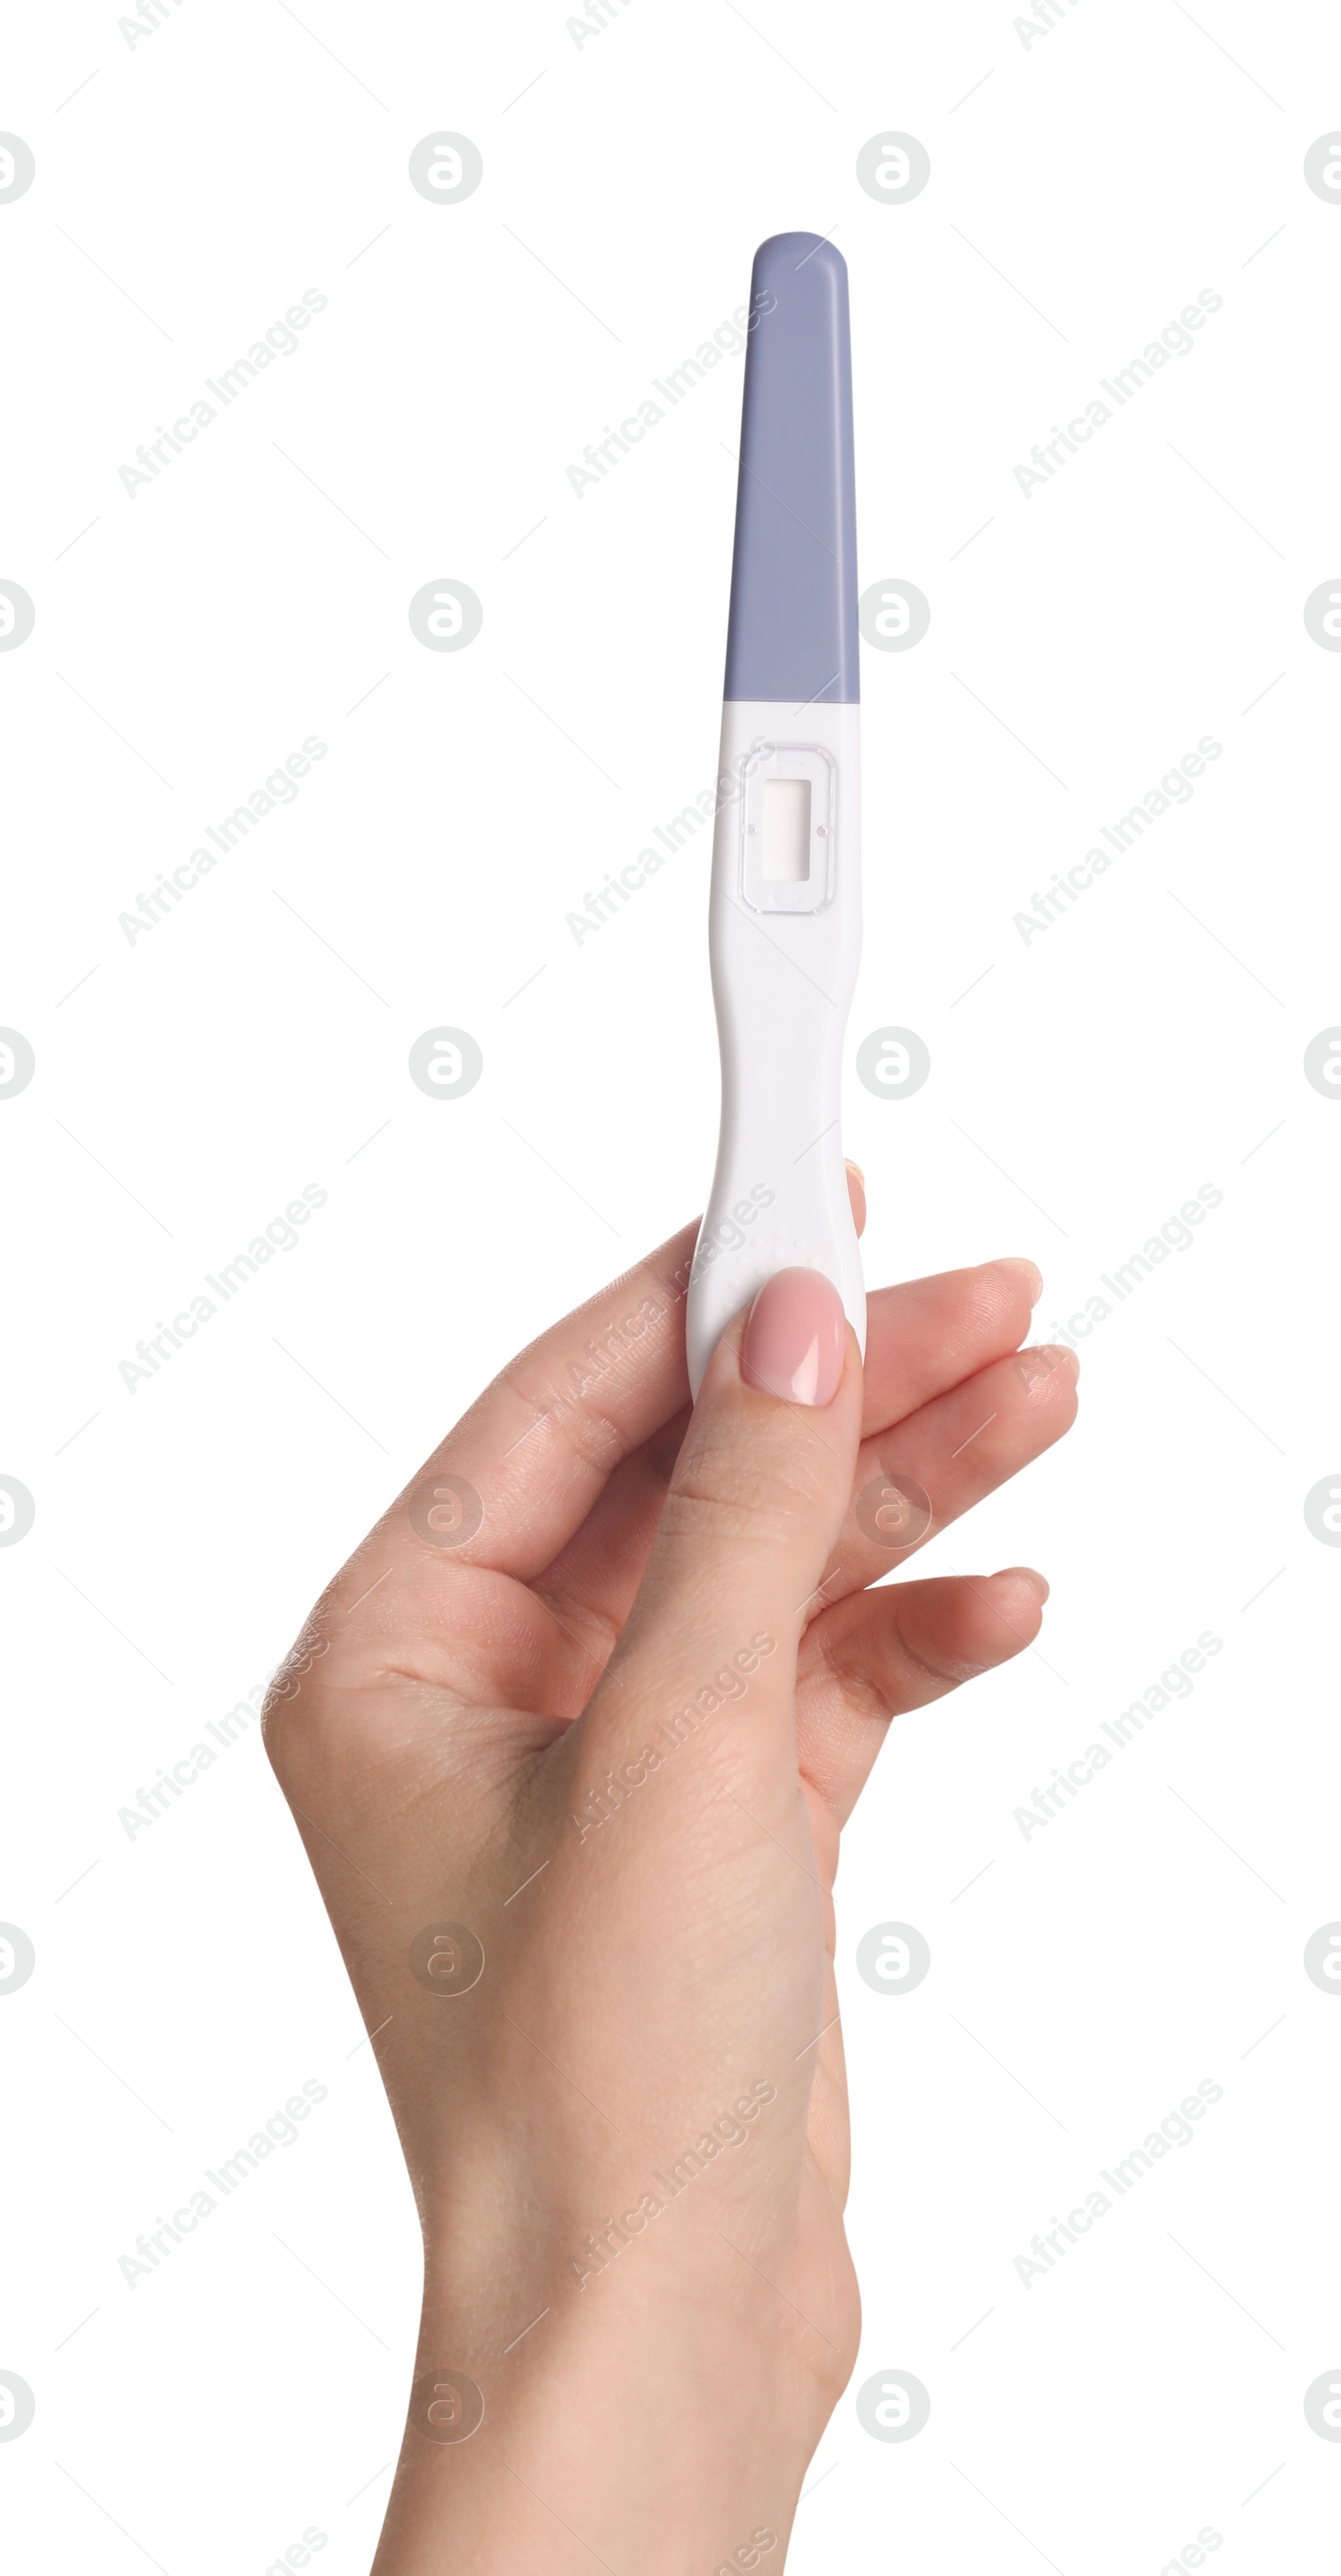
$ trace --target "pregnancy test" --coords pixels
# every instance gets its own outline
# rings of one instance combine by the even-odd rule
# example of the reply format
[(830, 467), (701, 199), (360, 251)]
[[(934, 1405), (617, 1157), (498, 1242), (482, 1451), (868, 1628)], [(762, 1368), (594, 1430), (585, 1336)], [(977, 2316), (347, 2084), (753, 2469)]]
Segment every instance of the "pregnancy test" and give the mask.
[(829, 242), (799, 231), (769, 238), (755, 255), (746, 366), (710, 908), (710, 960), (721, 1056), (721, 1120), (715, 1177), (691, 1267), (685, 1333), (694, 1396), (722, 1329), (776, 1271), (793, 1266), (817, 1269), (833, 1282), (864, 1353), (866, 1297), (839, 1133), (842, 1049), (860, 952), (860, 808), (858, 636), (850, 344), (846, 263)]

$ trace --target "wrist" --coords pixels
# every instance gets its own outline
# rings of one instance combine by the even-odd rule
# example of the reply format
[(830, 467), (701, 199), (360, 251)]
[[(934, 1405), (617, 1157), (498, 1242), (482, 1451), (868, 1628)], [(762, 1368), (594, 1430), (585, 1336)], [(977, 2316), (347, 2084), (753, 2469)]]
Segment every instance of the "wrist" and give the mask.
[(664, 2259), (631, 2240), (626, 2254), (576, 2285), (562, 2280), (554, 2260), (488, 2283), (475, 2265), (430, 2271), (404, 2443), (375, 2576), (438, 2576), (444, 2564), (493, 2576), (531, 2576), (539, 2563), (558, 2576), (600, 2560), (650, 2576), (780, 2567), (805, 2468), (846, 2374), (833, 2348), (795, 2322), (768, 2283), (720, 2239), (710, 2294), (689, 2278), (663, 2279)]

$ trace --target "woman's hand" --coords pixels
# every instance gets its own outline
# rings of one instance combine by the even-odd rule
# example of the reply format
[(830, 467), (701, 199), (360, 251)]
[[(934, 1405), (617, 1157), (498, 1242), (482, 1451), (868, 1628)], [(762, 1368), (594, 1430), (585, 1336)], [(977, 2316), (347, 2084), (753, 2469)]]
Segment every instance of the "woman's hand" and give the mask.
[(1057, 1439), (1075, 1415), (1073, 1354), (1019, 1351), (1038, 1281), (1030, 1263), (1008, 1260), (872, 1294), (865, 1373), (835, 1294), (815, 1272), (781, 1273), (726, 1333), (689, 1414), (682, 1311), (695, 1235), (690, 1228), (524, 1352), (475, 1404), (328, 1589), (271, 1689), (265, 1728), (374, 2043), (409, 2165), (426, 2241), (424, 2310), (407, 2431), (376, 2566), (379, 2576), (613, 2569), (623, 2576), (780, 2564), (805, 2467), (857, 2355), (859, 2301), (842, 2225), (849, 2152), (830, 1897), (840, 1834), (893, 1715), (929, 1702), (1033, 1641), (1048, 1587), (1027, 1569), (866, 1588)]

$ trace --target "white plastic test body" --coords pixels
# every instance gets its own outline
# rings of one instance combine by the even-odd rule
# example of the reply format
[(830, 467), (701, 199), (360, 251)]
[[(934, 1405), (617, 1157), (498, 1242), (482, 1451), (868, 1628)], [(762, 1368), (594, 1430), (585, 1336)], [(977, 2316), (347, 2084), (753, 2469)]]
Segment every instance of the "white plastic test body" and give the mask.
[[(687, 1343), (693, 1393), (723, 1328), (775, 1271), (795, 1265), (819, 1269), (833, 1281), (864, 1351), (866, 1314), (860, 1251), (850, 1209), (840, 1129), (843, 1047), (861, 942), (859, 707), (728, 701), (724, 706), (719, 777), (740, 779), (741, 794), (722, 806), (716, 820), (710, 911), (710, 956), (721, 1053), (721, 1122), (715, 1175), (694, 1258), (687, 1303)], [(801, 829), (808, 820), (810, 871), (808, 879), (765, 877), (765, 857), (794, 865)], [(809, 789), (808, 798), (784, 792), (795, 783)]]
[(866, 1315), (859, 1246), (850, 1210), (840, 1128), (843, 1043), (861, 947), (860, 791), (854, 502), (846, 273), (840, 254), (811, 234), (789, 234), (763, 244), (754, 266), (710, 910), (710, 955), (721, 1059), (721, 1120), (716, 1171), (690, 1274), (686, 1324), (690, 1385), (695, 1395), (720, 1332), (776, 1270), (805, 1265), (831, 1278), (864, 1352)]

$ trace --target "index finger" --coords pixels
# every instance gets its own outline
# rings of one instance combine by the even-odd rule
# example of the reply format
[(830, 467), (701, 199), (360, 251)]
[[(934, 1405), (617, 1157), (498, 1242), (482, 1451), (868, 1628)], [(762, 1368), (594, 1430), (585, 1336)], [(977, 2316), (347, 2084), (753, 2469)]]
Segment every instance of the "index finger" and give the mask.
[[(431, 1510), (434, 1479), (444, 1482), (444, 1511), (462, 1508), (475, 1525), (451, 1550), (455, 1560), (529, 1580), (546, 1568), (580, 1529), (616, 1469), (655, 1438), (689, 1402), (683, 1311), (698, 1232), (697, 1222), (684, 1228), (530, 1345), (503, 1370), (433, 1452), (407, 1491)], [(849, 1185), (859, 1232), (865, 1217), (864, 1191), (857, 1166), (849, 1165)], [(367, 1547), (359, 1553), (361, 1580), (370, 1559)]]
[(697, 1230), (691, 1223), (532, 1343), (505, 1367), (434, 1451), (407, 1490), (412, 1503), (439, 1481), (477, 1523), (453, 1550), (455, 1559), (527, 1579), (548, 1565), (583, 1522), (618, 1464), (650, 1439), (689, 1401), (683, 1310)]
[[(386, 1516), (381, 1529), (406, 1506), (466, 1514), (461, 1538), (450, 1546), (451, 1559), (529, 1580), (551, 1566), (578, 1532), (617, 1468), (655, 1438), (689, 1401), (683, 1310), (698, 1228), (691, 1223), (524, 1349), (498, 1376), (434, 1450)], [(1002, 1261), (870, 1294), (864, 1434), (878, 1432), (991, 1358), (1016, 1346), (1023, 1336), (1037, 1274), (1027, 1262)], [(649, 1525), (620, 1571), (614, 1588), (632, 1597), (651, 1538)], [(357, 1552), (360, 1587), (377, 1561), (379, 1531)]]

